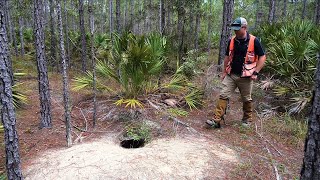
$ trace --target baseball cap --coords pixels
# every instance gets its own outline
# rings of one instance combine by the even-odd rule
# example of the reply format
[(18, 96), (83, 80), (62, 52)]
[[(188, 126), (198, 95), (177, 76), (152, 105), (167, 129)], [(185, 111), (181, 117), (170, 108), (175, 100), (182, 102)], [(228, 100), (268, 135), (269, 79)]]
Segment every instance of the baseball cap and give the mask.
[(242, 17), (239, 17), (237, 18), (232, 22), (231, 27), (232, 30), (240, 30), (243, 25), (247, 25), (247, 21), (246, 19)]

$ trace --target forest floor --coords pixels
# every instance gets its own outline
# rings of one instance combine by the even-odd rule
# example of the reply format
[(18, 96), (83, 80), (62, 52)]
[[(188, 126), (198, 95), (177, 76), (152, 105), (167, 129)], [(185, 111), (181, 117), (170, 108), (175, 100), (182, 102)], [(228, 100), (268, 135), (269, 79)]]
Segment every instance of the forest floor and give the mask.
[[(216, 88), (205, 102), (204, 108), (190, 111), (188, 117), (178, 117), (179, 121), (165, 118), (151, 106), (146, 103), (142, 112), (154, 129), (151, 141), (143, 147), (135, 149), (125, 149), (120, 146), (120, 138), (123, 133), (126, 123), (112, 118), (117, 112), (124, 111), (129, 108), (121, 108), (113, 104), (114, 100), (106, 95), (98, 96), (98, 119), (96, 128), (92, 129), (92, 97), (86, 92), (71, 92), (72, 108), (72, 124), (83, 129), (82, 133), (73, 127), (73, 146), (67, 149), (66, 145), (62, 88), (62, 81), (59, 76), (51, 75), (50, 82), (52, 103), (53, 127), (49, 129), (39, 129), (39, 106), (37, 77), (27, 77), (22, 79), (24, 86), (23, 93), (28, 96), (29, 102), (17, 111), (17, 128), (19, 136), (20, 151), (23, 173), (26, 179), (266, 179), (264, 180), (275, 179), (277, 175), (284, 179), (298, 179), (303, 156), (303, 139), (293, 140), (292, 134), (288, 131), (281, 131), (277, 129), (277, 123), (271, 118), (262, 118), (255, 113), (253, 124), (249, 128), (241, 127), (240, 122), (242, 114), (242, 104), (239, 100), (239, 93), (235, 93), (230, 102), (230, 109), (226, 117), (226, 124), (223, 124), (221, 129), (209, 129), (204, 123), (206, 119), (210, 117), (219, 93), (219, 88)], [(5, 157), (3, 143), (0, 152), (1, 160), (0, 172), (5, 170)], [(255, 94), (255, 108), (264, 100), (263, 95)], [(3, 135), (0, 142), (3, 142)]]

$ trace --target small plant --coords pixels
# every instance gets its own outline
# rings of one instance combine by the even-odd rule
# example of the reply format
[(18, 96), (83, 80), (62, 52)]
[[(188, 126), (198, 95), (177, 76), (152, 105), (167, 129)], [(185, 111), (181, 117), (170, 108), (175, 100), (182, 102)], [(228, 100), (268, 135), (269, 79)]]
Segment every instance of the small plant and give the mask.
[(300, 143), (304, 141), (306, 133), (307, 133), (307, 122), (304, 120), (299, 120), (294, 118), (287, 113), (284, 114), (277, 117), (275, 117), (266, 123), (267, 129), (275, 138), (279, 140), (283, 140), (284, 142), (288, 142), (293, 145), (297, 146)]
[(172, 116), (182, 116), (187, 117), (189, 113), (187, 111), (177, 108), (169, 108), (168, 111)]
[(128, 124), (125, 128), (126, 134), (127, 137), (136, 140), (144, 139), (146, 141), (144, 142), (149, 142), (151, 139), (151, 130), (149, 126), (144, 122), (135, 122), (137, 123), (132, 123)]
[(118, 106), (121, 106), (122, 104), (126, 104), (125, 107), (131, 106), (130, 107), (130, 108), (134, 108), (138, 107), (143, 108), (143, 105), (139, 100), (135, 99), (126, 99), (120, 98), (122, 99), (117, 100), (114, 104)]

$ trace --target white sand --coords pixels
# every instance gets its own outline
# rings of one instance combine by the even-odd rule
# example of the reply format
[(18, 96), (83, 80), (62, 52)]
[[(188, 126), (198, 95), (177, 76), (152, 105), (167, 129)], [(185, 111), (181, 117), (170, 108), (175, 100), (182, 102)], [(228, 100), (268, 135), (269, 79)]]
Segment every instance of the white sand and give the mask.
[(239, 161), (235, 152), (229, 148), (225, 146), (199, 136), (178, 137), (170, 139), (162, 139), (153, 141), (142, 148), (134, 149), (124, 149), (114, 142), (116, 138), (109, 135), (93, 142), (75, 145), (70, 148), (53, 151), (45, 153), (32, 163), (28, 168), (24, 170), (25, 179), (40, 180), (48, 179), (53, 180), (63, 179), (64, 180), (74, 180), (81, 179), (85, 180), (92, 179), (99, 179), (103, 180), (108, 179), (178, 179), (224, 179), (226, 175), (230, 171), (226, 165), (233, 165)]

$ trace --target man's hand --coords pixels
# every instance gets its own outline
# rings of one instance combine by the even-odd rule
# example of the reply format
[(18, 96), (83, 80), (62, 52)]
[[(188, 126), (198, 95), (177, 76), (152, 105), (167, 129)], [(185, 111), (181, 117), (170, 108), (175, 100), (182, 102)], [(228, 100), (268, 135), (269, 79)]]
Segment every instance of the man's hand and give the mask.
[(257, 80), (258, 78), (258, 76), (257, 75), (253, 75), (249, 78), (252, 80)]

